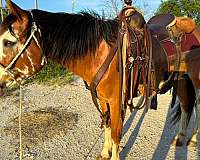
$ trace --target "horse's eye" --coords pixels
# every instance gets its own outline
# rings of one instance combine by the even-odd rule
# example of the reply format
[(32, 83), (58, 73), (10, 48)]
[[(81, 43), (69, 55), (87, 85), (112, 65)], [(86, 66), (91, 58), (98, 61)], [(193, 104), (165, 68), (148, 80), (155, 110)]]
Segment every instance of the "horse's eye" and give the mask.
[(8, 40), (4, 40), (3, 43), (4, 47), (10, 48), (14, 46), (16, 43), (17, 42), (13, 42)]

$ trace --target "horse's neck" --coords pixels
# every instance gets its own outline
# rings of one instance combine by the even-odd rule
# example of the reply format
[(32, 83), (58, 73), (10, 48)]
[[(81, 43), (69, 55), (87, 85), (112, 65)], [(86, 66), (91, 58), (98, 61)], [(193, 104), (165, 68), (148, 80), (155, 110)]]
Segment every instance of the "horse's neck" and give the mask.
[(74, 73), (75, 74), (79, 76), (83, 79), (89, 83), (91, 82), (98, 70), (101, 66), (106, 58), (109, 52), (109, 48), (108, 44), (104, 41), (103, 40), (100, 44), (100, 45), (95, 54), (90, 54), (88, 53), (85, 57), (70, 61), (70, 62), (64, 64), (64, 66)]

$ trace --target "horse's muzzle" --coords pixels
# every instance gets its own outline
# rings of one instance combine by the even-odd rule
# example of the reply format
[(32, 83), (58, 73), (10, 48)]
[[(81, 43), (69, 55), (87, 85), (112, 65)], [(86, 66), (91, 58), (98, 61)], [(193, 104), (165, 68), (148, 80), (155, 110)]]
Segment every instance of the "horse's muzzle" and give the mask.
[(4, 83), (0, 83), (0, 96), (3, 96), (4, 94), (4, 89), (6, 88), (6, 84)]

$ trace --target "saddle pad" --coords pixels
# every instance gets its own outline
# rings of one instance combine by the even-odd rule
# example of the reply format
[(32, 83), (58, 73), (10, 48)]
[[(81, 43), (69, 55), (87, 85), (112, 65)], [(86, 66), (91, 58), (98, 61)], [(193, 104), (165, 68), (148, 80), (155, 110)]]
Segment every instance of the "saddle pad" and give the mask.
[[(196, 48), (200, 47), (200, 43), (196, 37), (193, 33), (189, 33), (191, 34), (184, 34), (182, 38), (181, 45), (181, 54), (185, 54), (190, 51)], [(174, 43), (169, 40), (165, 41), (162, 41), (161, 43), (167, 54), (169, 58), (174, 57), (176, 53), (176, 49)]]
[[(200, 48), (200, 42), (197, 38), (194, 33), (189, 33), (191, 34), (184, 34), (182, 38), (181, 45), (181, 62), (180, 71), (185, 71), (185, 65), (184, 60), (185, 62), (185, 56), (189, 54), (191, 50), (195, 49), (196, 48)], [(165, 41), (160, 42), (164, 49), (167, 55), (169, 62), (169, 67), (172, 72), (174, 69), (174, 64), (176, 57), (176, 48), (174, 43), (169, 40)]]

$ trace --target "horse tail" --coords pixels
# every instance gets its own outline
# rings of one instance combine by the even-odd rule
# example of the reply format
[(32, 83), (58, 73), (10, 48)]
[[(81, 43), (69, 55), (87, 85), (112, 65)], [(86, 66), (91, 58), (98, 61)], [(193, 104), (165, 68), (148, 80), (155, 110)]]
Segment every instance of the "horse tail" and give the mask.
[[(185, 75), (183, 76), (187, 83), (186, 84), (187, 89), (186, 87), (186, 89), (188, 94), (189, 102), (188, 106), (186, 107), (188, 107), (186, 111), (187, 113), (186, 122), (186, 126), (188, 126), (190, 119), (192, 115), (193, 110), (195, 105), (196, 100), (196, 96), (193, 84), (191, 80), (188, 75)], [(182, 114), (180, 102), (179, 101), (177, 108), (177, 109), (173, 115), (172, 116), (171, 122), (173, 126), (181, 119), (181, 114)], [(173, 98), (171, 99), (176, 99), (176, 94), (173, 94)], [(173, 106), (175, 104), (174, 102)], [(171, 107), (173, 107), (172, 105)]]

